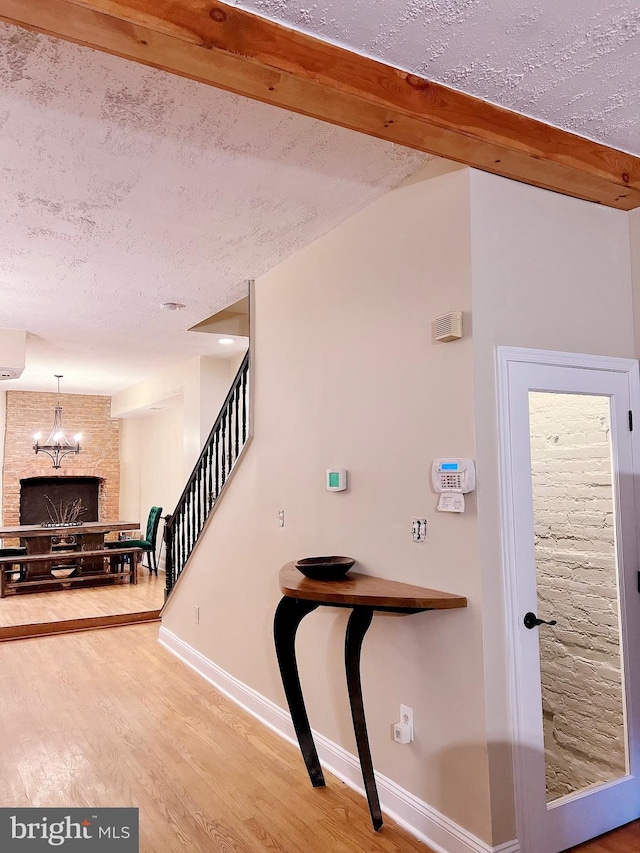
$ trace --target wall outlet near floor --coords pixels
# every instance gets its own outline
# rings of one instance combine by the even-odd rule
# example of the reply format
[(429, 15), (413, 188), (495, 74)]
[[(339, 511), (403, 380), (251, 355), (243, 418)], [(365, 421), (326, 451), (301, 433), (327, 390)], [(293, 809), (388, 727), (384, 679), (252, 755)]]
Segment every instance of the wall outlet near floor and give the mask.
[(424, 518), (413, 517), (411, 525), (411, 533), (413, 541), (419, 543), (425, 541), (427, 532), (427, 520)]
[(393, 739), (396, 743), (403, 744), (407, 744), (411, 742), (410, 733), (408, 725), (398, 722), (393, 725)]
[(282, 528), (285, 526), (285, 511), (286, 510), (282, 509), (278, 511), (278, 519), (279, 527)]
[(408, 744), (414, 740), (413, 721), (413, 709), (408, 706), (400, 704), (400, 720), (392, 725), (392, 738), (396, 743), (403, 744)]
[(401, 704), (400, 707), (400, 723), (408, 726), (409, 729), (410, 741), (414, 741), (414, 717), (413, 710), (411, 707)]
[(199, 606), (195, 605), (194, 608), (194, 622), (199, 625)]

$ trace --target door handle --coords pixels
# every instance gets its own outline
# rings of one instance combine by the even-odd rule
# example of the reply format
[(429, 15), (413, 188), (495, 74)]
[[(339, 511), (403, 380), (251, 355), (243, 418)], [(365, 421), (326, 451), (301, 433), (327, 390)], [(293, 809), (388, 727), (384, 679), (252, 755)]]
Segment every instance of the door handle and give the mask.
[(533, 629), (533, 628), (543, 624), (554, 626), (558, 623), (556, 620), (547, 621), (537, 618), (536, 614), (532, 612), (527, 612), (524, 617), (524, 626), (528, 629)]

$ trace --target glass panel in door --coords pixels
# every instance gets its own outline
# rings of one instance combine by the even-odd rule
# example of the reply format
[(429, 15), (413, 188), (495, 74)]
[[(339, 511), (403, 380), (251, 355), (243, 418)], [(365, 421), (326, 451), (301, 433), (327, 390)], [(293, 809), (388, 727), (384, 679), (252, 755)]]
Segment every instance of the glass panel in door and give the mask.
[(595, 785), (610, 782), (626, 774), (628, 765), (621, 662), (620, 619), (609, 396), (530, 391), (529, 396), (530, 432), (538, 619), (557, 620), (557, 626), (540, 625), (539, 634), (547, 803)]

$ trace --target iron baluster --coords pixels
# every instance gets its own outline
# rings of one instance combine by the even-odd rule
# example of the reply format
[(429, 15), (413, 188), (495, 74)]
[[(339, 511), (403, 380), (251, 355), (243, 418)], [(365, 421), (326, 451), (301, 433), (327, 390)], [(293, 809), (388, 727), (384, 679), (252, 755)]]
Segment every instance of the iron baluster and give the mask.
[[(172, 537), (172, 546), (171, 553), (172, 567), (173, 584), (179, 573), (179, 569), (178, 552), (179, 544), (175, 534), (176, 534), (176, 526), (173, 524)], [(169, 550), (167, 547), (167, 555), (169, 554)], [(168, 557), (164, 558), (168, 560)]]
[(238, 458), (239, 452), (239, 411), (240, 389), (240, 385), (237, 383), (234, 401), (234, 436), (235, 440), (234, 455), (234, 462)]
[(247, 429), (246, 406), (247, 373), (246, 367), (242, 374), (241, 384), (242, 390), (242, 445), (246, 442)]
[(228, 414), (227, 447), (227, 477), (230, 472), (232, 467), (232, 435), (231, 412), (231, 408), (228, 409)]
[(221, 430), (221, 477), (220, 488), (224, 485), (226, 479), (225, 456), (225, 446), (226, 424), (227, 411), (226, 410), (222, 413)]
[(201, 531), (204, 525), (204, 521), (207, 516), (207, 466), (206, 462), (207, 454), (205, 453), (202, 466), (201, 489), (202, 511), (200, 530)]
[(173, 514), (170, 524), (171, 523), (173, 527), (173, 531), (174, 553), (173, 557), (174, 561), (174, 577), (178, 577), (180, 570), (180, 515)]
[(194, 546), (197, 535), (197, 520), (198, 482), (198, 471), (193, 481), (192, 488), (191, 511), (191, 533), (190, 552), (192, 551)]
[(183, 544), (184, 554), (183, 561), (187, 561), (186, 560), (188, 545), (188, 518), (187, 503), (187, 499), (185, 499), (182, 510), (183, 519), (182, 524)]
[[(173, 587), (184, 567), (204, 527), (209, 514), (215, 505), (236, 462), (247, 440), (249, 430), (248, 387), (249, 353), (244, 358), (197, 462), (172, 515), (166, 519), (167, 550), (166, 554), (167, 568), (167, 596)], [(169, 538), (172, 544), (170, 549)]]
[(211, 511), (213, 503), (213, 490), (212, 467), (213, 446), (209, 445), (208, 466), (208, 489), (207, 514)]
[(190, 529), (191, 535), (190, 542), (189, 555), (192, 551), (195, 543), (196, 533), (196, 495), (197, 477), (192, 484), (190, 507)]
[(165, 585), (165, 601), (172, 589), (174, 582), (173, 538), (174, 528), (169, 515), (167, 517), (164, 530), (165, 548), (165, 572), (166, 576)]
[(216, 433), (215, 440), (215, 500), (217, 500), (219, 493), (220, 471), (219, 441), (220, 437), (220, 433), (219, 428)]
[(186, 502), (182, 508), (181, 517), (182, 539), (182, 549), (181, 562), (180, 567), (181, 571), (186, 561), (187, 549), (187, 523)]
[(188, 495), (185, 499), (184, 508), (184, 532), (185, 554), (185, 562), (188, 557), (189, 547), (189, 498)]
[(196, 481), (197, 497), (197, 511), (195, 519), (195, 525), (196, 531), (195, 540), (198, 537), (202, 528), (202, 469), (199, 469)]
[(199, 510), (198, 533), (199, 537), (204, 525), (204, 519), (206, 516), (206, 464), (202, 465), (199, 481)]

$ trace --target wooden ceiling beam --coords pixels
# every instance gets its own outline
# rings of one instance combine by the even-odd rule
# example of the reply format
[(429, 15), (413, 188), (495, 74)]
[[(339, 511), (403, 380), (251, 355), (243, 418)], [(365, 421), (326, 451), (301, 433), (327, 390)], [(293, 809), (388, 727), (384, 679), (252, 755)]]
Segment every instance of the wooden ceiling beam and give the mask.
[(624, 210), (640, 207), (640, 159), (389, 66), (215, 0), (0, 0), (0, 20), (148, 65), (254, 99), (532, 185)]

